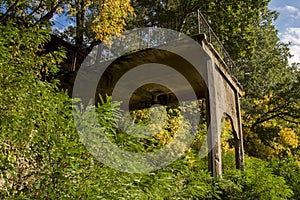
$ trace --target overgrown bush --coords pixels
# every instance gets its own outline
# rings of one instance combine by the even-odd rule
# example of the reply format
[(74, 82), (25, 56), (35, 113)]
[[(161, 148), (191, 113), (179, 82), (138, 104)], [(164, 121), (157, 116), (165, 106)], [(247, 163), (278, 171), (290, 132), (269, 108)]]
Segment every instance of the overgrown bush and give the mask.
[(297, 163), (293, 157), (286, 157), (288, 158), (280, 159), (282, 160), (276, 159), (272, 160), (268, 165), (268, 167), (270, 167), (275, 175), (283, 177), (285, 180), (287, 185), (291, 186), (289, 187), (293, 190), (294, 196), (290, 199), (299, 199), (300, 195), (300, 167)]
[(71, 122), (71, 101), (65, 93), (58, 91), (57, 85), (57, 81), (53, 80), (47, 82), (46, 79), (58, 71), (58, 64), (62, 59), (63, 53), (59, 52), (43, 53), (43, 46), (50, 38), (49, 31), (44, 27), (34, 27), (28, 28), (15, 22), (7, 21), (5, 25), (0, 25), (0, 137), (0, 146), (1, 160), (0, 164), (1, 172), (0, 191), (1, 199), (10, 198), (18, 198), (22, 199), (31, 198), (52, 198), (67, 195), (68, 188), (66, 188), (67, 182), (71, 182), (73, 178), (70, 174), (75, 158), (70, 156), (75, 147), (79, 153), (82, 145), (78, 142), (76, 133), (73, 125)]
[(223, 180), (218, 180), (221, 182), (220, 186), (222, 189), (222, 199), (263, 199), (288, 199), (293, 196), (293, 192), (291, 188), (282, 176), (275, 175), (272, 168), (268, 167), (268, 163), (257, 158), (252, 158), (248, 157), (246, 161), (245, 171), (243, 172), (237, 170), (227, 171), (229, 173), (224, 175), (224, 180), (228, 180), (230, 184), (224, 184)]

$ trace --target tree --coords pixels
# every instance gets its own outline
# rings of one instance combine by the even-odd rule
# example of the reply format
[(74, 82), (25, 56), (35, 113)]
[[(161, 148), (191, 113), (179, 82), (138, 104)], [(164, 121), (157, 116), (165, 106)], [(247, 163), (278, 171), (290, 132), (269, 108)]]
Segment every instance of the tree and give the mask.
[[(300, 122), (299, 110), (300, 106), (300, 98), (299, 93), (296, 88), (299, 87), (299, 70), (297, 67), (288, 65), (288, 58), (290, 55), (288, 45), (281, 42), (278, 37), (278, 33), (272, 22), (277, 18), (278, 14), (266, 8), (261, 12), (261, 20), (254, 24), (257, 40), (254, 54), (246, 57), (238, 63), (240, 70), (239, 79), (243, 86), (246, 93), (242, 100), (242, 107), (244, 112), (243, 117), (243, 122), (245, 138), (245, 147), (247, 152), (251, 155), (267, 159), (286, 156), (296, 155), (298, 144), (297, 134), (299, 133), (298, 126)], [(287, 145), (287, 140), (290, 140)]]
[(261, 14), (264, 9), (266, 9), (268, 4), (271, 0), (262, 0), (258, 1), (254, 0), (248, 1), (242, 1), (236, 0), (232, 1), (220, 0), (219, 1), (215, 0), (216, 1), (210, 1), (209, 5), (206, 9), (202, 10), (210, 23), (214, 31), (222, 42), (234, 61), (239, 61), (240, 59), (254, 54), (254, 48), (256, 44), (257, 40), (255, 29), (255, 27), (261, 20)]
[[(75, 17), (75, 33), (75, 45), (80, 47), (92, 45), (96, 45), (93, 43), (99, 43), (107, 39), (113, 35), (117, 35), (123, 31), (126, 24), (125, 21), (128, 15), (132, 15), (133, 11), (129, 0), (119, 0), (117, 1), (107, 0), (87, 1), (79, 0), (74, 1), (69, 4), (68, 12), (64, 12), (70, 18)], [(72, 26), (67, 29), (74, 29)]]
[(14, 1), (8, 0), (1, 0), (0, 2), (2, 14), (0, 16), (0, 21), (3, 22), (8, 18), (19, 18), (22, 22), (27, 24), (30, 26), (34, 26), (42, 24), (49, 24), (48, 28), (56, 23), (50, 20), (55, 16), (65, 16), (68, 20), (75, 21), (75, 24), (68, 27), (65, 33), (71, 33), (71, 35), (66, 34), (66, 37), (70, 37), (75, 40), (74, 42), (77, 47), (86, 47), (107, 39), (113, 35), (117, 35), (124, 30), (125, 20), (129, 15), (133, 14), (133, 10), (129, 3), (129, 0), (116, 0), (118, 1), (108, 0), (87, 1), (81, 0), (60, 0), (32, 1), (18, 0)]

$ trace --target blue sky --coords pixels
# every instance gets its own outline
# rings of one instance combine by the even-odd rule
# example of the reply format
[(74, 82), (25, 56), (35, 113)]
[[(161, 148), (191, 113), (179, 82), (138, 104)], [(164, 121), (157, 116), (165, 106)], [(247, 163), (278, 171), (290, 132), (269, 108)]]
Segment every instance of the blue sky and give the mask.
[(296, 62), (300, 62), (300, 1), (298, 0), (271, 0), (271, 3), (269, 4), (269, 8), (273, 10), (277, 10), (280, 14), (279, 18), (275, 21), (275, 25), (278, 30), (279, 30), (279, 36), (281, 40), (282, 41), (288, 43), (286, 42), (291, 42), (290, 48), (291, 52), (294, 56), (290, 59), (290, 63)]

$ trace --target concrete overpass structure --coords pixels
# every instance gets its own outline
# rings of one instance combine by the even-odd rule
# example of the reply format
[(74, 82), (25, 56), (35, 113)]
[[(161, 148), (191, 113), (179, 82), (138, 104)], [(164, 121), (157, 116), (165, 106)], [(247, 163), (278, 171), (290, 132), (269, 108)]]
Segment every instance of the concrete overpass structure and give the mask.
[[(139, 51), (120, 56), (113, 60), (106, 54), (104, 60), (100, 54), (101, 64), (98, 62), (91, 67), (81, 73), (79, 79), (86, 83), (77, 86), (80, 90), (84, 92), (84, 96), (98, 98), (95, 94), (111, 95), (118, 82), (126, 73), (139, 66), (149, 63), (158, 63), (170, 67), (181, 74), (188, 81), (196, 95), (197, 99), (206, 99), (208, 111), (207, 121), (209, 122), (208, 133), (209, 169), (214, 177), (222, 175), (221, 138), (221, 122), (224, 114), (230, 118), (232, 123), (235, 149), (236, 167), (243, 170), (244, 155), (240, 105), (239, 99), (242, 89), (233, 73), (235, 66), (229, 55), (199, 11), (197, 14), (198, 20), (198, 33), (191, 37), (201, 46), (195, 48), (191, 45), (189, 40), (185, 41), (185, 39), (174, 41), (160, 45), (158, 49), (152, 45)], [(178, 102), (178, 95), (182, 99), (191, 100), (185, 85), (179, 85), (172, 90), (160, 84), (151, 83), (142, 85), (133, 92), (128, 101), (131, 110), (148, 108), (155, 104), (168, 105), (173, 104)], [(87, 55), (77, 50), (69, 50), (69, 61), (65, 62), (64, 69), (67, 75), (62, 78), (62, 87), (69, 90), (71, 95), (75, 78), (80, 66), (82, 59)], [(152, 75), (160, 80), (169, 80), (169, 82), (176, 82), (176, 77), (168, 75), (167, 71), (151, 71)], [(121, 93), (129, 87), (132, 82), (128, 81), (119, 87), (124, 89), (119, 90), (118, 95), (120, 97), (128, 96), (128, 92)], [(90, 87), (86, 82), (92, 77), (100, 77), (98, 84), (91, 83)], [(100, 65), (110, 66), (103, 71), (99, 73), (98, 69)], [(139, 80), (138, 76), (133, 81)], [(143, 81), (143, 76), (139, 79)], [(77, 94), (73, 91), (73, 96)], [(94, 51), (97, 53), (99, 49)]]

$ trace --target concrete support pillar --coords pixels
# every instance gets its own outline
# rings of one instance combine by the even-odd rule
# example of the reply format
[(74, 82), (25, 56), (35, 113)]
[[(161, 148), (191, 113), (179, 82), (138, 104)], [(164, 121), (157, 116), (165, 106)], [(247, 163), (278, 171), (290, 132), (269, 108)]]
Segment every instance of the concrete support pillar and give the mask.
[(235, 93), (236, 109), (236, 114), (237, 126), (234, 131), (235, 131), (234, 136), (236, 138), (235, 141), (235, 150), (236, 164), (236, 168), (239, 169), (244, 170), (244, 165), (243, 167), (244, 161), (244, 152), (243, 141), (242, 126), (241, 117), (240, 106), (239, 95), (236, 91)]
[(207, 96), (207, 101), (208, 115), (208, 119), (207, 121), (209, 122), (208, 127), (208, 147), (209, 153), (208, 151), (209, 161), (209, 170), (212, 174), (213, 177), (217, 177), (221, 175), (222, 173), (222, 169), (221, 146), (221, 140), (220, 136), (221, 130), (221, 122), (222, 112), (220, 112), (220, 104), (218, 96), (217, 89), (218, 86), (215, 79), (214, 66), (214, 65), (211, 61), (207, 61), (207, 85), (208, 89)]
[(239, 95), (238, 91), (232, 86), (230, 82), (220, 71), (217, 65), (211, 59), (207, 63), (207, 91), (206, 95), (208, 112), (207, 111), (208, 125), (208, 146), (209, 166), (209, 170), (214, 177), (219, 177), (222, 173), (222, 161), (221, 138), (221, 131), (222, 127), (221, 122), (223, 115), (226, 114), (232, 121), (234, 138), (235, 140), (235, 152), (236, 168), (243, 169), (244, 155), (243, 144), (243, 140), (240, 108)]

